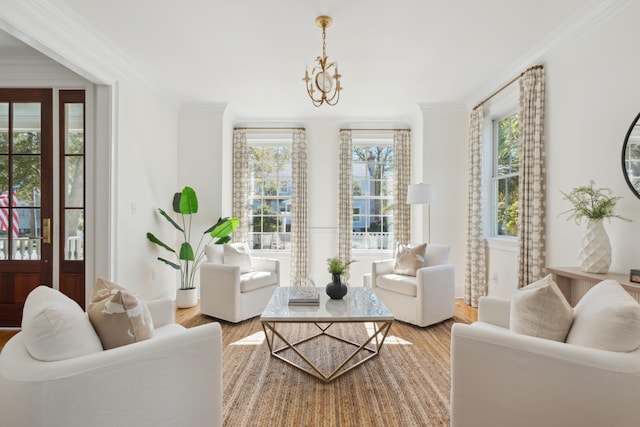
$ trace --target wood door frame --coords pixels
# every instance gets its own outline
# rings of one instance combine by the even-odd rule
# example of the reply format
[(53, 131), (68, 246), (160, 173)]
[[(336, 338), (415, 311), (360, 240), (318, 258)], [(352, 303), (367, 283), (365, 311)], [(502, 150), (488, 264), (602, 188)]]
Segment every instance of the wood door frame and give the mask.
[[(7, 260), (1, 262), (0, 273), (0, 326), (19, 326), (21, 321), (24, 302), (30, 291), (40, 285), (53, 286), (53, 244), (47, 244), (41, 241), (40, 254), (40, 260)], [(41, 180), (40, 219), (50, 218), (53, 222), (53, 88), (0, 88), (0, 102), (19, 103), (29, 103), (36, 102), (41, 104), (41, 146), (40, 150), (41, 162)], [(12, 113), (9, 112), (9, 124), (12, 128)], [(9, 188), (16, 184), (9, 180)]]
[[(88, 141), (86, 129), (86, 94), (84, 89), (70, 90), (60, 89), (58, 93), (58, 122), (59, 170), (59, 187), (58, 238), (58, 276), (59, 290), (66, 295), (73, 299), (84, 309), (85, 305), (86, 271), (86, 253), (81, 260), (67, 260), (65, 254), (65, 199), (66, 195), (65, 180), (65, 124), (66, 119), (65, 104), (70, 103), (83, 103), (83, 130), (84, 134), (83, 155), (83, 182), (83, 196), (84, 218), (87, 222), (86, 207), (86, 148)], [(87, 235), (84, 235), (84, 245), (86, 248)]]

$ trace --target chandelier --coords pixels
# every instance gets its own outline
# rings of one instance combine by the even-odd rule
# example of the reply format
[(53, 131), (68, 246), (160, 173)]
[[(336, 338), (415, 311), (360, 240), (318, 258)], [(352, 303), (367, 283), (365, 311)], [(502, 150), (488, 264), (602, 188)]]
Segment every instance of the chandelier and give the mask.
[(326, 55), (326, 28), (332, 24), (332, 18), (328, 16), (320, 16), (316, 18), (316, 24), (322, 28), (322, 56), (318, 56), (315, 61), (315, 64), (311, 71), (311, 76), (309, 76), (308, 68), (305, 72), (304, 80), (308, 94), (311, 99), (314, 106), (318, 107), (325, 103), (332, 106), (338, 103), (340, 96), (340, 92), (343, 88), (339, 85), (341, 76), (338, 72), (337, 62), (328, 62), (328, 58)]

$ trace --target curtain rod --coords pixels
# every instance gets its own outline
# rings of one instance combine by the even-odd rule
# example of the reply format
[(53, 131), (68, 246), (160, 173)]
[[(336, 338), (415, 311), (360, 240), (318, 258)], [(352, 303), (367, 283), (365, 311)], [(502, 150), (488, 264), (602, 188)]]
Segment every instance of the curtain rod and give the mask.
[(234, 130), (306, 130), (306, 128), (300, 127), (234, 127)]
[(475, 106), (473, 110), (477, 109), (492, 98), (500, 93), (505, 89), (525, 75), (529, 71), (537, 69), (541, 69), (544, 67), (541, 65), (536, 65), (528, 68), (504, 85), (491, 94)]
[(343, 131), (347, 130), (352, 131), (401, 131), (405, 130), (407, 131), (411, 131), (411, 129), (409, 128), (396, 128), (392, 129), (386, 128), (359, 128), (355, 129), (349, 128), (342, 128), (338, 131)]

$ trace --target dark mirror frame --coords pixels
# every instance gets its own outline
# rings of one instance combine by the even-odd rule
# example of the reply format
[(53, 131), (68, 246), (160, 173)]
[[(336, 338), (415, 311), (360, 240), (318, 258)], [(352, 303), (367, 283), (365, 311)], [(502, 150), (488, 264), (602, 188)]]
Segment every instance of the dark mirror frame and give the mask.
[(625, 180), (633, 193), (636, 197), (640, 198), (640, 185), (636, 188), (630, 178), (626, 163), (626, 155), (629, 139), (636, 125), (640, 119), (640, 112), (635, 118), (631, 124), (625, 138), (622, 150), (621, 162), (622, 170)]

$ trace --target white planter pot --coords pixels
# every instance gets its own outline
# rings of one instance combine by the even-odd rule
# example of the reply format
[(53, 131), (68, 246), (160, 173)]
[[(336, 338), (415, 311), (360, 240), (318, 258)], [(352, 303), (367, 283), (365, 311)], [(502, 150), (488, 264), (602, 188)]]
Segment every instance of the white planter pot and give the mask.
[(607, 273), (611, 263), (611, 246), (610, 241), (603, 224), (603, 220), (592, 220), (588, 222), (585, 235), (582, 240), (582, 246), (579, 255), (580, 266), (583, 271), (589, 273)]
[(197, 288), (191, 289), (178, 289), (176, 293), (176, 304), (177, 308), (187, 308), (194, 307), (197, 303)]

